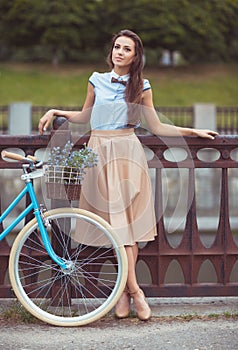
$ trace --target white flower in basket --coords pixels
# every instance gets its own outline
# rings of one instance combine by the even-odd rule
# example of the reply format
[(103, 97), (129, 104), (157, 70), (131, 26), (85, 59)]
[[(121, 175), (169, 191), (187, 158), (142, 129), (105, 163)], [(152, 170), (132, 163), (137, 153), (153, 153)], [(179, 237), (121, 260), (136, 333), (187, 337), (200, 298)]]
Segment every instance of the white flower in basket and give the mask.
[(45, 174), (47, 190), (47, 194), (48, 198), (57, 199), (65, 199), (67, 198), (71, 200), (78, 199), (80, 194), (81, 184), (82, 181), (86, 172), (86, 168), (92, 167), (96, 165), (98, 160), (97, 155), (91, 148), (88, 148), (85, 143), (83, 148), (79, 150), (72, 150), (73, 144), (68, 141), (63, 148), (57, 147), (52, 148), (50, 152), (49, 158), (45, 170)]

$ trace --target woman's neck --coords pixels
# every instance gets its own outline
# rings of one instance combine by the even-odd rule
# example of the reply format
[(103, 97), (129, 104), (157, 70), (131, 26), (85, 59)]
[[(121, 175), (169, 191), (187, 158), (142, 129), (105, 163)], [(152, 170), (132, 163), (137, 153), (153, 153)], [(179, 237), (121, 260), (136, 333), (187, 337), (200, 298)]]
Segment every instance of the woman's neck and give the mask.
[(127, 67), (118, 67), (114, 66), (113, 71), (114, 69), (114, 72), (120, 76), (123, 76), (129, 74), (129, 68)]

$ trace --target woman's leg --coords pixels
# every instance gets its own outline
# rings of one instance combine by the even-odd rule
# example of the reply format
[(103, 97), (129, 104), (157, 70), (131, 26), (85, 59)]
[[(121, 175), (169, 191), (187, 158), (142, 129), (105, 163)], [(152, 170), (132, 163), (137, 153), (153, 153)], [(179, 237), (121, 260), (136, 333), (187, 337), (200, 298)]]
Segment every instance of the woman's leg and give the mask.
[(126, 251), (128, 260), (128, 271), (127, 286), (130, 292), (130, 294), (133, 299), (135, 310), (137, 315), (140, 320), (147, 321), (151, 316), (151, 311), (145, 299), (144, 293), (143, 292), (140, 288), (137, 281), (136, 272), (136, 265), (138, 254), (138, 246), (137, 244), (135, 245), (126, 247)]
[(136, 244), (132, 246), (127, 246), (125, 247), (127, 255), (128, 263), (128, 269), (127, 286), (129, 290), (131, 293), (136, 292), (139, 288), (136, 275), (136, 265), (138, 254), (138, 245)]
[(136, 263), (138, 254), (138, 247), (139, 246), (136, 245), (132, 246), (127, 246), (125, 247), (127, 255), (128, 263), (128, 274), (126, 287), (120, 298), (117, 303), (115, 309), (115, 313), (118, 318), (125, 318), (129, 316), (131, 299), (130, 291), (135, 291), (139, 289), (139, 288), (136, 277), (135, 270)]
[(130, 298), (133, 298), (134, 305), (136, 313), (139, 319), (146, 321), (151, 317), (151, 311), (145, 299), (144, 293), (139, 287), (137, 280), (136, 273), (136, 265), (138, 254), (138, 245), (136, 244), (132, 246), (127, 246), (125, 247), (127, 255), (128, 263), (128, 268), (127, 287), (123, 293), (116, 306), (116, 313), (117, 317), (122, 318), (128, 317), (130, 310)]

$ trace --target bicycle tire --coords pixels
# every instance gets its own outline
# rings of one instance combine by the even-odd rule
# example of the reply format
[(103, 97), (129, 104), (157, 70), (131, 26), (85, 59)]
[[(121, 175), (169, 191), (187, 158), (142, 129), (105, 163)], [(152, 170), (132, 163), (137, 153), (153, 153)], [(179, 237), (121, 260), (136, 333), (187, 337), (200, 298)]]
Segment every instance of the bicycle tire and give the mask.
[[(58, 326), (82, 326), (95, 321), (106, 315), (115, 305), (125, 287), (128, 269), (127, 258), (124, 246), (120, 244), (111, 227), (105, 220), (90, 212), (75, 208), (58, 208), (44, 213), (44, 217), (49, 221), (48, 231), (53, 249), (61, 249), (57, 254), (68, 261), (70, 268), (65, 270), (59, 267), (48, 255), (43, 244), (36, 219), (32, 219), (20, 232), (16, 238), (11, 250), (9, 262), (9, 274), (12, 287), (20, 303), (32, 314), (39, 319), (50, 324)], [(89, 229), (98, 231), (91, 243), (80, 242), (75, 238), (76, 227), (81, 227), (86, 224)], [(103, 246), (99, 246), (99, 237), (106, 240)], [(88, 240), (88, 230), (84, 235), (84, 239)]]

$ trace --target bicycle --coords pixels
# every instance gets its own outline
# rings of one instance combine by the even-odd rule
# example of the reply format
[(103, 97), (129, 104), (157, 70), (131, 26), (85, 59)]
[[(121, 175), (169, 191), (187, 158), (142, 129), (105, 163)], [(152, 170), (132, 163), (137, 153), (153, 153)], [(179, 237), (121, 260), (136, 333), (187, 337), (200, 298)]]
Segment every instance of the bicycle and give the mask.
[[(93, 213), (77, 208), (58, 208), (47, 211), (38, 202), (32, 180), (44, 176), (43, 162), (31, 156), (24, 157), (14, 153), (2, 151), (2, 158), (14, 159), (23, 162), (22, 166), (23, 172), (21, 178), (25, 183), (23, 190), (19, 193), (0, 217), (1, 223), (18, 204), (22, 198), (29, 194), (30, 204), (12, 222), (0, 235), (0, 241), (10, 233), (20, 221), (30, 213), (34, 212), (34, 218), (23, 227), (15, 239), (11, 249), (9, 261), (9, 273), (11, 285), (18, 300), (29, 312), (39, 319), (50, 324), (60, 326), (81, 326), (95, 321), (106, 315), (115, 305), (125, 287), (127, 275), (127, 259), (125, 249), (120, 243), (113, 230), (107, 222)], [(91, 232), (95, 232), (92, 242), (79, 241), (76, 234), (77, 230), (85, 226)], [(83, 233), (86, 239), (89, 231)]]

